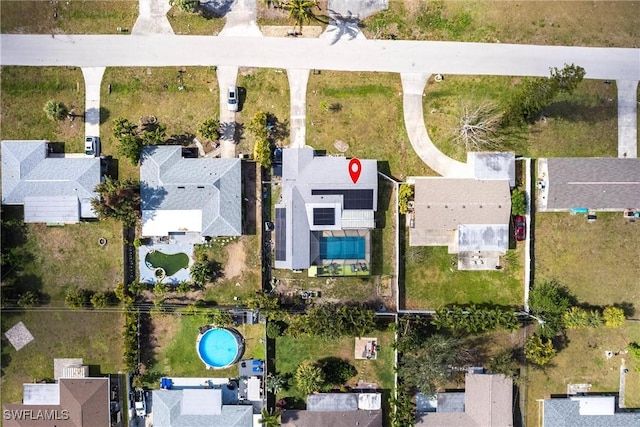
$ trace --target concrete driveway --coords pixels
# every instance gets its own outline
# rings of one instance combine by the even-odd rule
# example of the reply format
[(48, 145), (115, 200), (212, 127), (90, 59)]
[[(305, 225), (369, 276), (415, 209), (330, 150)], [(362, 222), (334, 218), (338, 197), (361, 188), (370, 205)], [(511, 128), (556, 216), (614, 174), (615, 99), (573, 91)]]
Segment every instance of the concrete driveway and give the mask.
[(165, 14), (172, 8), (168, 0), (139, 0), (139, 14), (131, 32), (133, 35), (158, 34), (175, 34)]
[(100, 91), (102, 78), (105, 71), (105, 67), (83, 67), (82, 71), (85, 83), (85, 137), (92, 136), (100, 136)]
[(460, 178), (473, 176), (473, 171), (467, 164), (453, 159), (447, 156), (436, 147), (431, 140), (427, 132), (424, 120), (423, 103), (423, 94), (426, 83), (430, 75), (428, 74), (415, 74), (403, 73), (401, 76), (403, 91), (403, 105), (405, 125), (409, 139), (414, 149), (420, 158), (432, 169), (444, 177), (453, 177)]

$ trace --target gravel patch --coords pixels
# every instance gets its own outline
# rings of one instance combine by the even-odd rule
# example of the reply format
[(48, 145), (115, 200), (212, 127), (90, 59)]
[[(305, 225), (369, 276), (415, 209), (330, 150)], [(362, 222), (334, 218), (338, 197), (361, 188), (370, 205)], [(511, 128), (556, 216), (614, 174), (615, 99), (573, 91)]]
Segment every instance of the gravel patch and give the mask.
[(5, 333), (5, 336), (17, 351), (21, 349), (29, 343), (35, 339), (30, 332), (23, 323), (24, 322), (19, 322)]

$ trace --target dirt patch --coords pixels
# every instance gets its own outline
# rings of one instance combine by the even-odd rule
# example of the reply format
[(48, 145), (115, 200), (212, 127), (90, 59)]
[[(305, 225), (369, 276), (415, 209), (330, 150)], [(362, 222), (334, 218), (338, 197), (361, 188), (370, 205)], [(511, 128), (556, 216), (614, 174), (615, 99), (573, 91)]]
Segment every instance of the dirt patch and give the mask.
[(227, 257), (227, 261), (224, 267), (224, 275), (226, 279), (231, 279), (240, 276), (245, 268), (246, 262), (246, 255), (244, 245), (242, 241), (237, 241), (226, 246)]

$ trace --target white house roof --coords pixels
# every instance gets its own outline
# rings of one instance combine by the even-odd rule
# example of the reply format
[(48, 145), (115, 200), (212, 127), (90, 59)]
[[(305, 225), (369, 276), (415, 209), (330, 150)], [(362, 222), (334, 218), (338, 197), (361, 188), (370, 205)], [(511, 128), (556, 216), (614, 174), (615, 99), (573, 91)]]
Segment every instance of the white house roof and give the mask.
[[(140, 173), (141, 179), (142, 230), (144, 236), (166, 235), (170, 232), (189, 231), (199, 232), (204, 236), (241, 236), (241, 161), (237, 159), (199, 158), (183, 158), (181, 146), (151, 146), (143, 149)], [(200, 212), (200, 224), (195, 224), (199, 221), (196, 212)]]
[[(312, 148), (284, 148), (281, 202), (276, 205), (276, 248), (275, 267), (287, 269), (304, 269), (309, 267), (314, 257), (310, 250), (312, 240), (311, 231), (332, 230), (341, 230), (349, 228), (375, 228), (373, 217), (377, 207), (378, 178), (376, 160), (360, 160), (361, 170), (356, 183), (353, 182), (349, 173), (349, 159), (344, 157), (324, 156), (316, 156)], [(369, 212), (360, 215), (347, 212), (352, 210)], [(314, 214), (327, 220), (314, 222)]]

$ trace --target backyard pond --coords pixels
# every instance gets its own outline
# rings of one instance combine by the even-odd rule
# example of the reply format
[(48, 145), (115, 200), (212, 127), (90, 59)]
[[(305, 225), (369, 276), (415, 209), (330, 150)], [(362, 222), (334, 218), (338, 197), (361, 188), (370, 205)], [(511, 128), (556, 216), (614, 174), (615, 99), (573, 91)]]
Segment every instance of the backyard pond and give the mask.
[(180, 270), (189, 266), (189, 256), (183, 252), (171, 254), (166, 254), (157, 250), (152, 250), (147, 253), (145, 257), (145, 263), (148, 268), (153, 270), (161, 268), (167, 276), (172, 276)]

